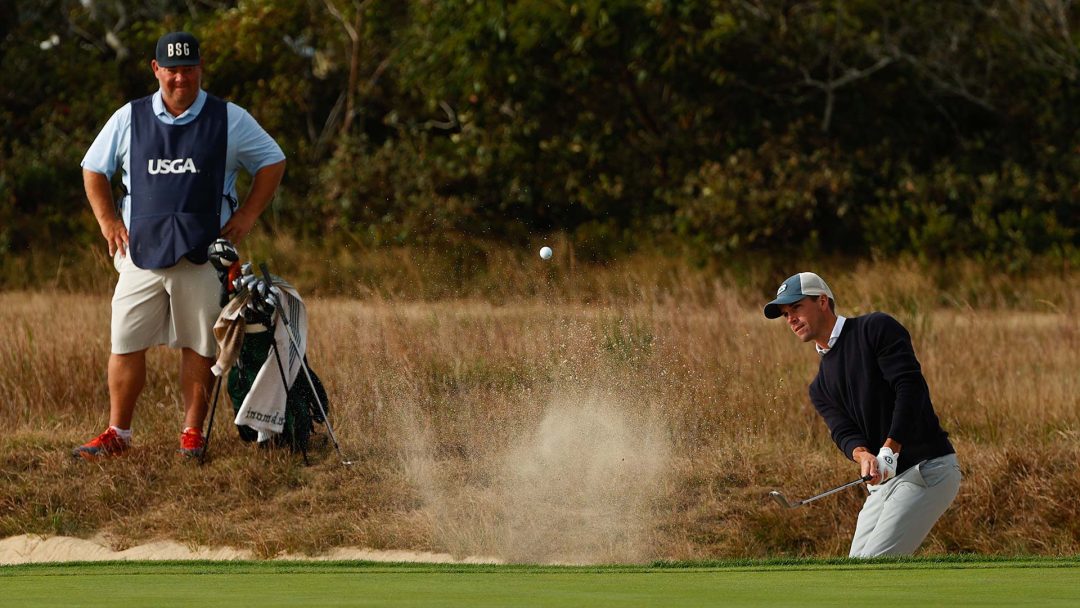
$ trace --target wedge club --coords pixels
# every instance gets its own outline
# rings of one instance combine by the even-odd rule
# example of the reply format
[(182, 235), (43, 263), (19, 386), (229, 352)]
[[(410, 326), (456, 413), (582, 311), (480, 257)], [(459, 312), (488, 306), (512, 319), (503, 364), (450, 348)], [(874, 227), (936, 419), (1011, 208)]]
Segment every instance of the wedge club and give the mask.
[(830, 495), (856, 485), (862, 484), (870, 480), (873, 476), (867, 475), (840, 486), (803, 500), (791, 502), (780, 492), (775, 490), (770, 492), (770, 496), (779, 504), (783, 507), (789, 509), (798, 507), (809, 503)]

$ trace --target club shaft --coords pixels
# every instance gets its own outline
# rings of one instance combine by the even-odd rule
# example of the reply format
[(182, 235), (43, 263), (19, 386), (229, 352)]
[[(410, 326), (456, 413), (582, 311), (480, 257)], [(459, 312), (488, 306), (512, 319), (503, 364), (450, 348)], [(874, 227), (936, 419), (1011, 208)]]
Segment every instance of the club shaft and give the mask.
[(205, 463), (207, 453), (210, 446), (210, 442), (216, 409), (221, 390), (221, 387), (224, 380), (224, 375), (217, 377), (216, 381), (212, 405), (210, 409), (208, 427), (202, 452), (199, 460), (200, 464)]
[(841, 491), (853, 486), (864, 483), (866, 480), (863, 478), (859, 478), (843, 485), (826, 491), (815, 496), (803, 500), (798, 504), (806, 504), (817, 500)]
[(288, 380), (280, 355), (279, 349), (276, 340), (271, 341), (271, 347), (273, 352), (286, 395), (286, 400), (290, 388)]
[[(299, 341), (294, 335), (283, 306), (277, 297), (273, 297), (275, 308), (286, 329), (286, 333), (293, 347), (301, 358), (301, 368), (308, 383), (315, 401), (336, 451), (344, 463), (345, 461), (331, 423), (324, 407), (303, 358), (304, 354), (299, 345)], [(260, 264), (260, 269), (268, 285), (272, 285), (272, 280), (266, 264)]]

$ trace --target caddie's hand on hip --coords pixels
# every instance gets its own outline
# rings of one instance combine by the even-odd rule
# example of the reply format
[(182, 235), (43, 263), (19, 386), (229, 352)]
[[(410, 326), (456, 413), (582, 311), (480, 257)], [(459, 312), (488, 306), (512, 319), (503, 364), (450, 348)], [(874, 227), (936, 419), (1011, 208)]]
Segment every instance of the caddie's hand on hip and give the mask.
[(126, 256), (128, 244), (128, 232), (126, 227), (120, 218), (112, 218), (101, 222), (101, 231), (108, 244), (110, 257), (114, 255), (118, 249), (122, 256)]
[(110, 257), (114, 255), (119, 250), (122, 255), (126, 255), (128, 246), (128, 231), (121, 218), (117, 215), (117, 211), (112, 194), (109, 179), (105, 174), (89, 170), (84, 168), (82, 172), (86, 195), (102, 233), (108, 244)]
[(221, 237), (229, 240), (233, 243), (239, 243), (253, 229), (256, 219), (256, 217), (244, 212), (245, 209), (241, 208), (236, 210), (223, 227), (221, 231)]

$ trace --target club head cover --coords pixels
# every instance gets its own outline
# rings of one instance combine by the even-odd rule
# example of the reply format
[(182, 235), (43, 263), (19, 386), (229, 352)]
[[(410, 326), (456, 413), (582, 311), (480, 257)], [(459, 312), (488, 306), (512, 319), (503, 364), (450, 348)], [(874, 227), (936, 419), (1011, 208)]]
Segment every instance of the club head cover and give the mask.
[(237, 250), (231, 242), (223, 238), (219, 238), (212, 243), (208, 249), (208, 259), (219, 274), (227, 274), (230, 267), (235, 263), (239, 261), (239, 255)]

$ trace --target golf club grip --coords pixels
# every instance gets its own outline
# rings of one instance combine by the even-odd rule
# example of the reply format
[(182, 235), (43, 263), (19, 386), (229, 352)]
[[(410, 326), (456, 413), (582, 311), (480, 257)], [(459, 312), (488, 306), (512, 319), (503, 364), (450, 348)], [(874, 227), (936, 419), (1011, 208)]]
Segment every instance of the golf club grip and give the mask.
[(262, 274), (265, 281), (267, 282), (268, 286), (272, 285), (271, 276), (268, 269), (268, 265), (264, 262), (259, 264), (259, 268)]

